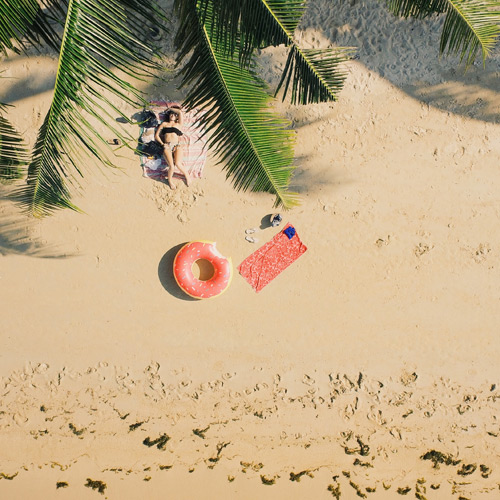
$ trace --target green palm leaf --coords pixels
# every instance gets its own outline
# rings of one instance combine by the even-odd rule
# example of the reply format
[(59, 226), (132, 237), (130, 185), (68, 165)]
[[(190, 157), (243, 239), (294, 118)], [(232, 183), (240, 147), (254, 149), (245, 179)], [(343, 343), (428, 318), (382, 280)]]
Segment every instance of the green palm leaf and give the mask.
[(459, 54), (461, 62), (465, 59), (467, 68), (474, 61), (480, 51), (482, 55), (483, 64), (497, 40), (500, 33), (500, 8), (498, 0), (433, 0), (429, 2), (424, 0), (389, 0), (387, 3), (389, 8), (394, 14), (406, 17), (410, 16), (420, 18), (433, 13), (446, 13), (440, 44), (440, 53)]
[(335, 101), (344, 84), (347, 74), (342, 68), (343, 63), (352, 56), (353, 52), (351, 48), (317, 49), (301, 49), (294, 44), (289, 52), (286, 65), (276, 91), (277, 95), (284, 83), (283, 99), (285, 99), (290, 83), (292, 80), (291, 102), (303, 104), (320, 102)]
[(389, 9), (393, 14), (406, 18), (410, 17), (419, 18), (423, 18), (435, 13), (442, 13), (446, 11), (447, 5), (447, 0), (386, 0), (386, 3)]
[[(4, 116), (0, 115), (0, 180), (9, 181), (21, 178), (23, 175), (23, 168), (28, 164), (29, 158), (27, 149), (22, 139), (18, 133)], [(7, 105), (0, 103), (0, 113), (6, 111)]]
[(317, 102), (336, 101), (347, 75), (342, 69), (342, 64), (352, 56), (354, 49), (350, 48), (340, 47), (325, 49), (301, 49), (294, 39), (295, 15), (299, 10), (300, 1), (294, 0), (294, 9), (288, 11), (288, 3), (281, 0), (269, 0), (265, 2), (268, 12), (268, 21), (280, 27), (286, 38), (285, 45), (290, 46), (288, 59), (276, 91), (277, 95), (284, 84), (283, 101), (286, 97), (290, 81), (293, 81), (292, 87), (291, 102), (304, 104)]
[(500, 32), (500, 6), (497, 0), (449, 0), (447, 13), (442, 34), (440, 47), (441, 53), (447, 49), (449, 53), (460, 54), (461, 61), (465, 58), (467, 67), (473, 62), (479, 51), (481, 51), (483, 63), (495, 44)]
[(203, 24), (211, 26), (211, 41), (218, 50), (233, 55), (236, 45), (239, 44), (239, 54), (243, 66), (249, 63), (251, 56), (256, 48), (290, 44), (288, 33), (293, 33), (302, 17), (306, 7), (305, 0), (270, 1), (262, 0), (198, 0), (198, 8)]
[(0, 50), (4, 51), (8, 49), (19, 52), (18, 45), (24, 50), (26, 49), (25, 40), (36, 46), (42, 40), (55, 50), (59, 50), (60, 42), (60, 37), (50, 23), (62, 20), (65, 13), (59, 3), (54, 3), (50, 0), (38, 2), (38, 0), (2, 0), (0, 3)]
[(218, 49), (234, 57), (238, 39), (240, 63), (244, 66), (248, 64), (255, 49), (283, 44), (290, 47), (288, 60), (276, 93), (283, 87), (283, 101), (289, 88), (289, 82), (293, 79), (291, 102), (303, 104), (336, 100), (337, 96), (343, 85), (346, 75), (341, 69), (341, 65), (352, 55), (353, 50), (349, 48), (334, 48), (323, 50), (302, 50), (294, 40), (294, 32), (306, 8), (306, 2), (302, 0), (248, 0), (243, 2), (234, 0), (199, 0), (198, 7), (205, 25), (210, 26), (211, 40)]
[(39, 132), (28, 171), (27, 185), (14, 196), (28, 211), (36, 216), (44, 216), (61, 207), (77, 208), (70, 201), (70, 189), (79, 185), (77, 178), (83, 175), (84, 153), (93, 157), (106, 166), (114, 167), (102, 147), (106, 142), (90, 121), (97, 121), (126, 143), (129, 138), (115, 127), (116, 113), (128, 120), (106, 95), (113, 95), (134, 106), (139, 106), (145, 103), (140, 92), (131, 84), (117, 76), (109, 67), (114, 66), (127, 75), (139, 80), (144, 80), (160, 67), (154, 58), (155, 50), (146, 42), (147, 32), (144, 27), (152, 17), (159, 21), (167, 19), (151, 0), (70, 0), (60, 53), (53, 100), (48, 113)]
[(276, 195), (275, 206), (291, 207), (299, 202), (297, 195), (287, 191), (292, 172), (294, 132), (286, 128), (289, 124), (271, 113), (268, 108), (270, 98), (266, 92), (264, 82), (258, 78), (252, 68), (241, 68), (238, 63), (210, 42), (212, 35), (209, 26), (204, 26), (193, 2), (184, 2), (179, 10), (182, 22), (177, 41), (180, 47), (179, 62), (188, 52), (193, 54), (181, 72), (184, 74), (183, 85), (193, 84), (184, 103), (187, 107), (203, 109), (200, 119), (206, 124), (206, 132), (209, 136), (208, 143), (214, 147), (236, 189), (270, 192)]

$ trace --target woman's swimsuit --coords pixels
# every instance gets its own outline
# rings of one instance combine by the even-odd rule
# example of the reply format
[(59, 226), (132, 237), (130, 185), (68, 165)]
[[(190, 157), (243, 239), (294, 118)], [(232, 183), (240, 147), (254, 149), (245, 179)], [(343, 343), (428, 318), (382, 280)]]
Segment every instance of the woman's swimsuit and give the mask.
[(176, 152), (175, 151), (179, 145), (180, 146), (182, 145), (178, 142), (165, 142), (164, 140), (165, 134), (171, 133), (175, 133), (178, 137), (180, 137), (184, 135), (182, 131), (181, 131), (175, 127), (166, 127), (161, 130), (162, 142), (163, 140), (164, 144), (169, 146), (170, 147), (172, 152)]
[(166, 127), (162, 129), (162, 134), (170, 133), (174, 133), (179, 136), (183, 136), (184, 135), (182, 131), (175, 127)]

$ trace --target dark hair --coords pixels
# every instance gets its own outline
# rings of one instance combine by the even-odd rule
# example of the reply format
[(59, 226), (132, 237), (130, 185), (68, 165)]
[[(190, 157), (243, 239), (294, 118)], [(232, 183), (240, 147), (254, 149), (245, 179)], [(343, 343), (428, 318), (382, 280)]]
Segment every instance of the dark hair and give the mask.
[(178, 114), (170, 110), (165, 113), (165, 121), (169, 122), (172, 115), (177, 118), (178, 118)]
[(165, 121), (170, 121), (170, 118), (173, 114), (177, 119), (179, 116), (179, 115), (171, 110), (173, 108), (180, 110), (181, 110), (181, 107), (177, 105), (172, 105), (169, 110), (165, 113)]

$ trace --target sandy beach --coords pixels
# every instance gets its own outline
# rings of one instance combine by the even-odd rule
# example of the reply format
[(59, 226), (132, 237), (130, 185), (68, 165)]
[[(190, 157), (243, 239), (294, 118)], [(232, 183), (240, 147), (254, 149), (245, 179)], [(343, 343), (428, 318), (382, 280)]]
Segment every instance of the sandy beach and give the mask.
[[(238, 273), (235, 267), (283, 228), (266, 227), (274, 199), (272, 195), (235, 192), (211, 153), (202, 176), (188, 187), (178, 180), (177, 189), (143, 177), (138, 157), (121, 147), (116, 162), (122, 171), (101, 173), (90, 165), (74, 201), (84, 213), (60, 211), (42, 220), (27, 218), (6, 197), (12, 188), (0, 186), (0, 423), (0, 498), (219, 499), (400, 499), (500, 499), (500, 342), (497, 335), (500, 322), (500, 55), (497, 48), (485, 67), (473, 65), (466, 73), (455, 58), (438, 58), (441, 20), (397, 20), (376, 0), (346, 2), (333, 9), (327, 0), (312, 0), (296, 34), (304, 47), (357, 46), (359, 57), (347, 63), (348, 78), (338, 102), (303, 107), (277, 102), (276, 109), (291, 121), (297, 137), (294, 185), (302, 200), (300, 207), (282, 213), (284, 222), (291, 222), (309, 250), (258, 294)], [(2, 56), (7, 81), (0, 90), (0, 101), (15, 105), (8, 117), (32, 147), (51, 100), (58, 59), (48, 51), (34, 57)], [(179, 246), (193, 240), (215, 240), (221, 253), (231, 258), (236, 271), (229, 290), (215, 299), (197, 302), (182, 292), (172, 276), (172, 263)], [(262, 75), (273, 87), (284, 62), (284, 48), (262, 51)], [(163, 84), (145, 90), (154, 99), (183, 100), (174, 71)], [(257, 228), (255, 244), (245, 241), (247, 228)], [(128, 117), (140, 111), (116, 103)], [(135, 137), (137, 125), (124, 126)]]

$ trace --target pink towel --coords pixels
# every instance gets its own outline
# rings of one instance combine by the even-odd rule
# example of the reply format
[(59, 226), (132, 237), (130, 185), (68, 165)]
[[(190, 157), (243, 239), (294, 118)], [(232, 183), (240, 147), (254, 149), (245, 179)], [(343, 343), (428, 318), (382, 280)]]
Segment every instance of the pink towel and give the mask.
[[(180, 139), (184, 146), (183, 164), (193, 178), (201, 178), (206, 161), (207, 153), (206, 142), (204, 138), (200, 138), (203, 131), (200, 127), (196, 109), (183, 114), (183, 128), (184, 134)], [(166, 179), (168, 170), (168, 166), (164, 158), (153, 160), (144, 155), (141, 158), (141, 165), (143, 169), (143, 176), (158, 180)], [(164, 113), (166, 108), (179, 103), (167, 101), (151, 101), (148, 109), (155, 112), (160, 122), (165, 118)], [(140, 136), (147, 142), (154, 139), (154, 135), (155, 129), (143, 129)], [(173, 176), (183, 178), (181, 172), (175, 172)]]
[(296, 231), (290, 240), (284, 232), (292, 224), (287, 224), (284, 228), (267, 243), (261, 247), (244, 260), (238, 267), (240, 273), (257, 292), (261, 290), (285, 269), (302, 255), (307, 249), (300, 239)]

